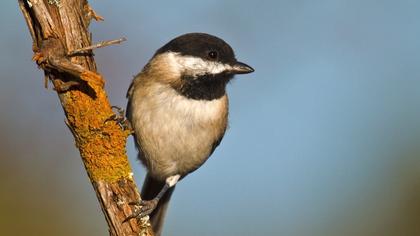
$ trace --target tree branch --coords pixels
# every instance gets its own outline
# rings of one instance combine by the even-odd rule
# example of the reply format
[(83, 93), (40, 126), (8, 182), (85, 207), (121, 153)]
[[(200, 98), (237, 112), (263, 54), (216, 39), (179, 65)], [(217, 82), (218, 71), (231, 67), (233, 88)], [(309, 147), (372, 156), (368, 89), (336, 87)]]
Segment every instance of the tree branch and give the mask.
[(86, 0), (18, 0), (19, 5), (27, 24), (31, 36), (33, 40), (34, 61), (44, 70), (46, 78), (51, 81), (57, 93), (66, 117), (66, 123), (75, 138), (76, 145), (80, 152), (84, 165), (97, 196), (109, 227), (110, 235), (153, 235), (150, 225), (147, 219), (138, 220), (134, 219), (126, 223), (122, 223), (125, 218), (133, 213), (128, 203), (139, 201), (140, 197), (132, 176), (132, 172), (127, 157), (125, 147), (129, 131), (122, 130), (116, 122), (108, 119), (114, 114), (104, 89), (104, 80), (96, 71), (96, 65), (92, 54), (83, 54), (83, 52), (114, 43), (110, 42), (91, 46), (91, 38), (88, 28), (91, 19), (103, 19), (91, 9)]

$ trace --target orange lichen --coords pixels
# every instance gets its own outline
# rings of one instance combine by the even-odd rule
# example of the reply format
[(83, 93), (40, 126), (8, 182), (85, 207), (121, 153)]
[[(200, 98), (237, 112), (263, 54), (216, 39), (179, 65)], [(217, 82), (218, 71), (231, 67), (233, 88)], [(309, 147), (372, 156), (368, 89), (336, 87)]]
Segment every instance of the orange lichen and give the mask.
[(87, 70), (83, 72), (82, 72), (80, 76), (81, 79), (89, 83), (89, 85), (99, 85), (102, 89), (105, 83), (105, 82), (102, 77), (102, 76), (97, 73)]
[[(128, 132), (122, 130), (117, 123), (107, 119), (114, 114), (109, 105), (105, 92), (96, 85), (92, 87), (95, 91), (97, 97), (93, 98), (78, 90), (69, 91), (65, 94), (68, 102), (63, 105), (67, 115), (69, 125), (74, 129), (76, 143), (79, 149), (85, 166), (89, 174), (93, 180), (98, 181), (96, 180), (116, 181), (120, 179), (129, 177), (131, 172), (127, 157), (126, 156), (125, 142), (128, 135)], [(90, 76), (97, 73), (86, 73)]]

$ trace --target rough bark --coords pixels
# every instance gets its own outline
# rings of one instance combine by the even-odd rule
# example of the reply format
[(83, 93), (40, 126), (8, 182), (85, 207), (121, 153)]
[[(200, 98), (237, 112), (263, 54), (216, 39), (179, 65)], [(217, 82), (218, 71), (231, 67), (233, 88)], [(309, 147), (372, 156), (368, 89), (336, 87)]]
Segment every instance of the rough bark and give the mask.
[[(18, 0), (19, 6), (27, 23), (33, 41), (34, 61), (44, 70), (46, 83), (50, 80), (57, 93), (66, 117), (66, 123), (74, 136), (76, 145), (80, 152), (83, 162), (100, 204), (109, 228), (110, 235), (153, 235), (148, 220), (131, 220), (126, 223), (122, 222), (133, 212), (128, 203), (141, 200), (132, 177), (132, 172), (127, 157), (125, 147), (129, 131), (125, 131), (113, 120), (108, 119), (114, 114), (111, 107), (104, 89), (104, 80), (96, 71), (96, 65), (89, 47), (91, 43), (91, 35), (87, 29), (92, 18), (100, 21), (101, 17), (96, 15), (85, 0)], [(79, 49), (88, 47), (85, 51)]]

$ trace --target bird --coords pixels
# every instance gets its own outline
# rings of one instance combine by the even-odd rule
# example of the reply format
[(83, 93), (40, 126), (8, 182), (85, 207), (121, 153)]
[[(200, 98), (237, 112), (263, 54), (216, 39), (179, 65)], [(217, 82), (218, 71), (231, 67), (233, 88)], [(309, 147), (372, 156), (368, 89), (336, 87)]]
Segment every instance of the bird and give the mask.
[(129, 216), (126, 220), (143, 217), (149, 214), (153, 232), (158, 236), (162, 233), (164, 219), (168, 204), (177, 182), (203, 165), (220, 143), (225, 133), (228, 123), (228, 99), (226, 87), (236, 74), (244, 74), (254, 72), (252, 67), (237, 60), (233, 50), (230, 45), (220, 38), (206, 33), (187, 33), (173, 39), (156, 51), (156, 52), (139, 74), (135, 76), (130, 85), (127, 94), (128, 101), (126, 111), (126, 117), (132, 129), (138, 153), (138, 157), (147, 170), (146, 177), (141, 192), (142, 200), (132, 205), (141, 206), (140, 210)]

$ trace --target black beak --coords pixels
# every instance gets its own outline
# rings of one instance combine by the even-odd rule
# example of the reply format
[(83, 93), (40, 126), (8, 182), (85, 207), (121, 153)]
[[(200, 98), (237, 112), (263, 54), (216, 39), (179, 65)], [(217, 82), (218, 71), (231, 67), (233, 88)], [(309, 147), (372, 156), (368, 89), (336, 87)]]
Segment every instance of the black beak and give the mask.
[(248, 65), (244, 63), (241, 62), (237, 62), (232, 66), (231, 73), (236, 74), (245, 74), (254, 72), (254, 69)]

